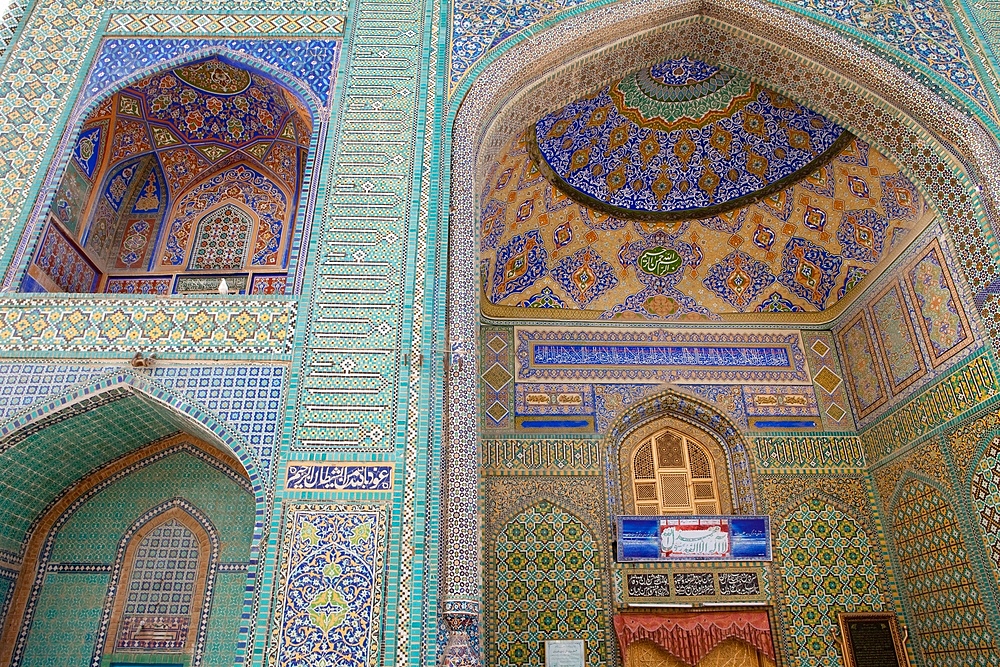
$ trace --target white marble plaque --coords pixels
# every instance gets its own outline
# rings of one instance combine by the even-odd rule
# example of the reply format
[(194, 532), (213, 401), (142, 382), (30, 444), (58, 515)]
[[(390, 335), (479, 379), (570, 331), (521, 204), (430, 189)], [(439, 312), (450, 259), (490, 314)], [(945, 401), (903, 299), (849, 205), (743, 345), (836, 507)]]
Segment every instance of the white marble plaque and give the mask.
[(545, 667), (585, 667), (585, 640), (545, 640)]

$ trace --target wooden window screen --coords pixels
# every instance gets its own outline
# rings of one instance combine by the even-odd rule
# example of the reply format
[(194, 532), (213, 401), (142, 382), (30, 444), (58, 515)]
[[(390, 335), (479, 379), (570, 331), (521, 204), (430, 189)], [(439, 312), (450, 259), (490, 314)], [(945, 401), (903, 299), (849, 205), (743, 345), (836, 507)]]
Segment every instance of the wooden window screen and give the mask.
[(671, 430), (665, 430), (652, 435), (640, 444), (632, 458), (633, 468), (631, 472), (635, 513), (639, 515), (719, 514), (721, 507), (719, 489), (711, 456), (704, 446), (687, 436)]

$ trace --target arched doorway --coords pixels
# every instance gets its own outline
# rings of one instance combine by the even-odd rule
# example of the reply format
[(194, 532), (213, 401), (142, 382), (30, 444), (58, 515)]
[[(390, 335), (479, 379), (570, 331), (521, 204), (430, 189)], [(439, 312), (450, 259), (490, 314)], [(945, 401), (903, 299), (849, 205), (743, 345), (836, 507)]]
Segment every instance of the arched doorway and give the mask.
[[(3, 603), (6, 610), (0, 653), (4, 665), (36, 665), (73, 656), (82, 665), (151, 663), (189, 666), (231, 664), (237, 657), (247, 583), (256, 567), (255, 529), (258, 499), (245, 467), (208, 427), (195, 428), (185, 417), (135, 389), (110, 388), (45, 415), (16, 429), (0, 442), (0, 459), (15, 483), (4, 487), (0, 520), (4, 568), (14, 574)], [(212, 444), (186, 431), (196, 431), (216, 441)]]

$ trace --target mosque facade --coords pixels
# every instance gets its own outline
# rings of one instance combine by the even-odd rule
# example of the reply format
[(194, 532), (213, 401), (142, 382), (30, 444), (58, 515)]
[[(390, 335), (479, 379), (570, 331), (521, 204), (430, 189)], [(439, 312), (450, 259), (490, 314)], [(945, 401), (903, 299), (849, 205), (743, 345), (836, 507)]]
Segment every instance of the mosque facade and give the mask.
[(0, 19), (0, 665), (8, 667), (772, 667), (1000, 665), (1000, 12), (993, 2), (926, 0), (234, 0), (14, 0)]

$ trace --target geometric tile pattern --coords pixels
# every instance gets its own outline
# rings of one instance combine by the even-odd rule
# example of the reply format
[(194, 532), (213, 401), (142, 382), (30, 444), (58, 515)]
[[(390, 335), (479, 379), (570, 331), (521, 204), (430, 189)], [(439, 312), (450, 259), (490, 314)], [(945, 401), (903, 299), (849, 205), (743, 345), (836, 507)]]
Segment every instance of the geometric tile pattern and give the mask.
[[(121, 622), (126, 626), (117, 640), (116, 649), (165, 650), (179, 650), (184, 648), (191, 621), (191, 606), (195, 590), (200, 554), (198, 538), (187, 527), (172, 519), (158, 526), (141, 541), (137, 550), (130, 578), (126, 585), (127, 597)], [(138, 637), (146, 623), (155, 628), (164, 621), (170, 622), (171, 627), (164, 637)], [(158, 618), (169, 614), (174, 618)]]
[(241, 208), (228, 204), (201, 219), (195, 237), (193, 254), (189, 265), (189, 269), (237, 270), (243, 268), (253, 231), (253, 221)]
[(323, 106), (327, 103), (340, 45), (336, 40), (214, 39), (154, 39), (116, 38), (105, 40), (84, 86), (86, 97), (91, 98), (108, 89), (114, 82), (154, 63), (167, 61), (195, 51), (214, 48), (234, 51), (291, 74), (308, 85), (310, 91), (316, 95)]
[(111, 15), (106, 31), (109, 34), (146, 35), (166, 36), (171, 34), (188, 36), (193, 35), (244, 35), (248, 33), (263, 33), (273, 35), (334, 35), (343, 32), (344, 16), (339, 14), (319, 15), (292, 15), (288, 16), (260, 14), (255, 15), (213, 14), (169, 14), (116, 13)]
[(543, 665), (543, 642), (548, 639), (570, 637), (584, 639), (586, 643), (586, 665), (593, 667), (605, 664), (607, 659), (606, 620), (603, 605), (601, 549), (585, 525), (578, 519), (548, 501), (541, 501), (510, 520), (497, 536), (494, 555), (496, 568), (494, 613), (490, 615), (493, 639), (489, 643), (487, 664), (498, 667), (517, 665), (536, 667)]
[(249, 365), (245, 366), (227, 365), (210, 366), (166, 366), (153, 369), (153, 381), (215, 415), (224, 424), (250, 446), (257, 456), (266, 478), (280, 441), (280, 426), (285, 405), (284, 390), (287, 369), (282, 366)]
[(971, 493), (987, 552), (992, 562), (995, 574), (1000, 578), (1000, 437), (994, 437), (979, 462), (972, 478)]
[(855, 519), (822, 498), (813, 496), (784, 518), (775, 541), (775, 560), (779, 563), (787, 601), (785, 616), (790, 641), (788, 657), (795, 656), (795, 663), (812, 667), (838, 667), (841, 663), (834, 630), (837, 624), (837, 612), (880, 611), (883, 607), (882, 597), (885, 580), (878, 564), (877, 545), (872, 547), (868, 535)]
[(954, 665), (1000, 665), (1000, 650), (993, 636), (982, 596), (979, 591), (981, 585), (974, 575), (955, 511), (942, 494), (935, 487), (911, 477), (905, 483), (891, 512), (892, 535), (901, 572), (904, 597), (915, 625), (913, 629), (926, 665), (930, 667), (950, 667)]
[(830, 421), (825, 422), (825, 430), (848, 432), (855, 430), (853, 414), (850, 409), (850, 404), (846, 386), (842, 379), (843, 373), (833, 334), (827, 331), (802, 332), (805, 345), (805, 352), (811, 372), (817, 399), (821, 412), (830, 417)]
[(70, 387), (82, 383), (89, 383), (114, 370), (113, 366), (80, 366), (60, 365), (31, 362), (0, 365), (0, 423), (5, 422), (16, 414), (25, 411), (27, 407), (44, 400), (52, 400), (67, 392)]
[[(165, 365), (154, 368), (151, 375), (154, 384), (213, 415), (252, 449), (256, 455), (266, 479), (278, 443), (280, 416), (284, 408), (284, 384), (288, 369), (280, 365), (219, 365), (207, 366)], [(121, 369), (113, 366), (77, 366), (31, 363), (0, 364), (0, 423), (28, 410), (30, 406), (60, 398), (73, 388), (94, 385), (100, 378)]]
[(290, 354), (297, 303), (292, 301), (272, 299), (255, 301), (252, 306), (246, 302), (196, 299), (144, 300), (103, 300), (98, 304), (83, 299), (72, 301), (41, 301), (25, 298), (8, 298), (0, 300), (0, 351), (125, 352), (132, 354), (139, 349), (158, 352), (215, 353)]
[[(107, 591), (110, 573), (106, 572), (89, 573), (51, 572), (46, 577), (46, 584), (40, 593), (36, 606), (38, 617), (33, 623), (24, 652), (26, 658), (23, 664), (27, 667), (43, 666), (48, 667), (64, 664), (86, 665), (94, 651), (93, 639), (99, 629), (100, 615)], [(72, 595), (67, 595), (67, 591), (73, 591)]]
[(513, 330), (508, 327), (492, 327), (482, 326), (480, 332), (479, 350), (482, 356), (480, 363), (481, 379), (480, 384), (481, 388), (482, 422), (484, 428), (495, 429), (509, 428), (512, 421), (513, 400), (514, 396), (513, 385), (513, 350), (512, 346)]

